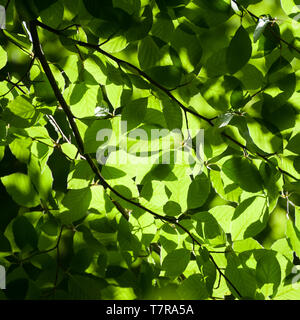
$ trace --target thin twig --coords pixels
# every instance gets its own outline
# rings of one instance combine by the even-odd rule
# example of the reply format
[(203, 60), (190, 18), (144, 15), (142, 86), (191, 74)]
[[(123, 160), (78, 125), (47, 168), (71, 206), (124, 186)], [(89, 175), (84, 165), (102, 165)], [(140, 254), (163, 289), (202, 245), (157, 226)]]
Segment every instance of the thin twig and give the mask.
[(60, 266), (60, 255), (59, 246), (62, 234), (64, 227), (65, 226), (62, 226), (60, 231), (56, 247), (56, 269), (55, 278), (54, 282), (53, 295), (55, 295), (58, 279), (59, 270)]
[(29, 256), (21, 260), (19, 260), (19, 263), (22, 263), (26, 261), (31, 259), (36, 256), (48, 253), (57, 249), (59, 245), (61, 237), (61, 236), (64, 226), (62, 226), (59, 234), (58, 239), (54, 247), (51, 248), (46, 250), (36, 252)]
[(19, 90), (25, 95), (27, 94), (20, 86), (18, 83), (15, 83), (8, 79), (6, 79), (4, 80), (13, 86), (12, 88), (17, 88)]
[(11, 84), (13, 85), (13, 87), (9, 89), (6, 93), (1, 95), (0, 97), (2, 97), (6, 95), (12, 91), (15, 87), (16, 86), (20, 83), (23, 82), (23, 81), (27, 75), (30, 71), (34, 63), (35, 57), (33, 56), (27, 69), (23, 76), (22, 76), (20, 80), (19, 80), (15, 83)]
[(52, 115), (46, 115), (47, 119), (48, 117), (49, 122), (53, 127), (57, 133), (59, 133), (62, 137), (67, 143), (71, 144), (71, 142), (66, 136), (63, 131), (58, 124), (55, 119)]

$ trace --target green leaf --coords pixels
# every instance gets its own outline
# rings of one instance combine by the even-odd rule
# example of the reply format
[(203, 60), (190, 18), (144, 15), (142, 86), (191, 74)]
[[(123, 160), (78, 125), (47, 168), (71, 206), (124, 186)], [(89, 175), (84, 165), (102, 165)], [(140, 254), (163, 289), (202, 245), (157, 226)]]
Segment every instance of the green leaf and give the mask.
[(134, 41), (142, 39), (147, 36), (149, 32), (151, 29), (153, 21), (153, 13), (152, 9), (148, 3), (146, 2), (147, 5), (144, 6), (144, 10), (142, 11), (142, 15), (137, 19), (133, 19), (132, 23), (126, 33), (126, 37), (128, 41)]
[(141, 243), (136, 235), (133, 233), (134, 229), (133, 225), (129, 222), (122, 216), (119, 223), (118, 228), (118, 232), (117, 239), (121, 250), (124, 251), (131, 251), (137, 254), (140, 252), (141, 248)]
[[(218, 129), (213, 127), (214, 128), (209, 128), (205, 130), (204, 148), (204, 152), (207, 158), (212, 158), (221, 155), (227, 148), (228, 147)], [(220, 118), (222, 119), (222, 115)]]
[(146, 114), (147, 108), (148, 99), (146, 98), (143, 98), (132, 101), (125, 105), (123, 110), (122, 113), (122, 120), (127, 121), (127, 126), (128, 130), (132, 129), (136, 127), (143, 122), (144, 118)]
[(193, 213), (193, 218), (197, 223), (195, 228), (197, 232), (197, 234), (201, 239), (202, 242), (208, 244), (214, 245), (218, 245), (225, 244), (226, 241), (224, 232), (220, 226), (215, 218), (208, 212), (202, 212), (194, 214)]
[(199, 248), (199, 255), (196, 256), (196, 260), (199, 270), (201, 274), (205, 280), (206, 287), (208, 291), (211, 295), (214, 290), (214, 285), (216, 280), (217, 272), (216, 268), (214, 264), (210, 259), (208, 250), (206, 248), (202, 247), (203, 248)]
[(259, 43), (258, 50), (263, 51), (264, 56), (265, 55), (270, 54), (275, 48), (279, 46), (280, 42), (280, 29), (278, 24), (274, 22), (273, 22), (269, 24), (268, 23), (266, 28), (264, 29), (263, 34), (264, 35), (259, 38)]
[(79, 250), (78, 250), (73, 257), (70, 266), (71, 270), (75, 272), (82, 273), (89, 267), (93, 259), (94, 254), (94, 250), (91, 248), (83, 248)]
[(167, 13), (163, 12), (159, 12), (155, 17), (155, 20), (151, 30), (151, 34), (156, 37), (166, 42), (168, 42), (171, 36), (174, 31), (174, 25)]
[(30, 155), (30, 148), (32, 144), (32, 140), (30, 139), (16, 139), (11, 142), (9, 146), (9, 147), (14, 156), (21, 162), (27, 163), (29, 161)]
[(91, 201), (89, 207), (89, 211), (91, 212), (95, 211), (95, 213), (102, 214), (111, 212), (115, 207), (111, 200), (102, 186), (93, 186), (89, 189), (91, 189), (92, 196)]
[(254, 90), (259, 89), (263, 87), (263, 75), (262, 73), (255, 65), (248, 63), (240, 70), (237, 74), (243, 85), (243, 88), (247, 90)]
[(105, 280), (97, 278), (87, 275), (72, 275), (68, 281), (68, 290), (70, 298), (76, 300), (83, 300), (100, 299), (101, 297), (101, 289), (102, 289), (108, 286)]
[(242, 87), (238, 87), (233, 90), (231, 95), (230, 98), (230, 103), (233, 109), (239, 109), (245, 106), (247, 102), (248, 102), (251, 100), (250, 97), (246, 98), (242, 89)]
[(94, 17), (109, 22), (111, 26), (112, 30), (113, 30), (119, 27), (124, 30), (127, 30), (132, 22), (132, 18), (128, 13), (124, 11), (119, 8), (114, 8), (112, 2), (108, 0), (105, 0), (100, 3), (96, 1), (92, 0), (84, 0), (83, 2), (85, 7), (90, 14)]
[[(106, 67), (103, 62), (106, 60), (94, 55), (89, 55), (84, 62), (84, 70), (82, 65), (77, 57), (71, 59), (72, 56), (67, 59), (67, 65), (69, 68), (69, 73), (67, 73), (71, 81), (74, 82), (77, 80), (82, 70), (82, 77), (84, 82), (94, 85), (101, 84), (105, 84), (107, 79), (107, 71)], [(71, 61), (76, 60), (76, 63), (75, 63)], [(70, 73), (73, 76), (70, 78)], [(68, 72), (68, 69), (65, 71)]]
[(229, 72), (232, 74), (236, 73), (239, 70), (248, 62), (251, 56), (252, 50), (252, 45), (247, 31), (241, 26), (236, 32), (229, 45), (226, 56), (226, 61)]
[(84, 217), (88, 212), (87, 213), (91, 200), (91, 192), (90, 188), (83, 188), (85, 189), (69, 190), (68, 192), (64, 198), (62, 202), (63, 206), (68, 210), (63, 210), (61, 214), (61, 220), (65, 223), (70, 223), (74, 221), (78, 220)]
[(101, 233), (115, 233), (116, 231), (116, 230), (113, 226), (112, 222), (110, 221), (105, 217), (102, 218), (93, 220), (92, 219), (89, 223), (91, 229)]
[(280, 1), (281, 5), (282, 9), (283, 9), (286, 14), (286, 15), (290, 15), (292, 12), (298, 10), (295, 7), (296, 1), (292, 0), (282, 0)]
[(29, 127), (33, 125), (35, 123), (38, 114), (35, 108), (32, 104), (27, 97), (23, 96), (20, 95), (10, 102), (4, 112), (4, 119), (12, 125), (16, 127), (23, 128)]
[[(89, 126), (85, 132), (84, 137), (84, 142), (85, 152), (90, 153), (96, 153), (98, 148), (99, 147), (111, 138), (112, 134), (112, 125), (111, 121), (106, 120), (103, 120), (99, 121), (95, 121)], [(101, 132), (103, 132), (103, 136), (102, 137)]]
[(190, 260), (190, 254), (189, 250), (185, 249), (181, 248), (183, 249), (177, 249), (169, 253), (164, 259), (162, 263), (162, 269), (166, 271), (166, 275), (170, 277), (176, 277), (182, 274), (186, 268)]
[(282, 238), (282, 239), (277, 240), (272, 244), (271, 249), (280, 253), (290, 260), (291, 261), (293, 261), (293, 251), (290, 246), (287, 239), (286, 238)]
[(68, 143), (63, 143), (61, 146), (61, 148), (64, 154), (66, 154), (69, 158), (74, 159), (75, 159), (76, 155), (78, 154), (78, 150), (76, 146), (72, 144)]
[(52, 190), (53, 179), (51, 170), (50, 169), (47, 164), (42, 171), (40, 164), (36, 158), (32, 156), (28, 166), (28, 174), (33, 184), (38, 192), (41, 199), (46, 200), (47, 200)]
[(204, 279), (201, 275), (197, 274), (194, 274), (184, 280), (177, 290), (178, 293), (182, 299), (197, 300), (204, 300), (208, 298), (209, 294), (206, 287)]
[(224, 48), (216, 52), (212, 53), (210, 57), (207, 60), (204, 66), (207, 68), (207, 75), (210, 77), (215, 77), (220, 76), (226, 74), (227, 70), (226, 59), (226, 54), (227, 50), (228, 49)]
[(29, 49), (30, 49), (31, 45), (31, 43), (26, 35), (18, 33), (10, 32), (6, 31), (8, 30), (3, 30), (3, 32), (5, 35), (6, 36), (12, 40), (12, 42), (18, 45), (19, 45), (24, 48)]
[[(241, 259), (238, 258), (235, 253), (230, 252), (226, 254), (226, 258), (228, 262), (225, 272), (226, 277), (228, 277), (239, 291), (240, 295), (245, 299), (254, 299), (257, 285), (256, 284), (256, 278), (252, 271), (253, 270), (246, 266), (241, 267)], [(231, 293), (236, 297), (240, 298), (236, 291), (228, 283), (227, 285), (230, 289)]]
[(148, 36), (141, 40), (139, 44), (138, 51), (138, 56), (140, 67), (143, 69), (147, 69), (152, 67), (156, 65), (160, 58), (160, 54), (159, 49), (153, 39), (149, 36)]
[(296, 284), (292, 283), (294, 284), (289, 284), (281, 287), (278, 291), (276, 295), (273, 299), (276, 300), (299, 300), (300, 298), (300, 291), (299, 284)]
[(181, 109), (178, 105), (178, 104), (168, 99), (164, 99), (161, 103), (166, 123), (169, 130), (180, 129), (182, 128), (182, 113)]
[(57, 220), (52, 216), (45, 216), (43, 220), (43, 225), (42, 223), (41, 228), (47, 235), (52, 236), (57, 236), (59, 230)]
[[(101, 0), (18, 0), (12, 1), (0, 0), (5, 13), (6, 27), (0, 31), (0, 175), (2, 189), (0, 193), (0, 263), (7, 271), (7, 289), (0, 292), (0, 299), (41, 299), (162, 300), (299, 299), (300, 274), (295, 265), (300, 254), (300, 168), (299, 137), (300, 57), (296, 50), (300, 45), (299, 0), (281, 0), (281, 8), (260, 0)], [(38, 20), (48, 26), (38, 29), (40, 45), (59, 90), (66, 101), (74, 118), (72, 123), (53, 90), (46, 67), (31, 56), (34, 41), (28, 32), (29, 22)], [(84, 153), (79, 155), (77, 147), (82, 138)], [(275, 16), (286, 13), (279, 23)], [(197, 142), (203, 143), (199, 150), (195, 148)], [(191, 141), (194, 148), (184, 148)], [(103, 178), (95, 175), (96, 168)], [(196, 112), (183, 112), (185, 108)]]
[(259, 249), (260, 249), (263, 247), (259, 244), (260, 243), (252, 238), (246, 238), (248, 239), (234, 241), (233, 246), (233, 248), (235, 252), (242, 252), (250, 250)]
[(290, 219), (286, 222), (286, 235), (291, 246), (294, 251), (299, 258), (300, 255), (300, 232), (293, 223)]
[(279, 285), (281, 280), (281, 271), (280, 266), (275, 256), (270, 254), (267, 254), (259, 259), (257, 263), (256, 270), (256, 277), (259, 285), (262, 286), (265, 284), (269, 284), (269, 283), (273, 284), (273, 293)]
[(209, 211), (212, 215), (217, 221), (220, 226), (221, 226), (225, 233), (231, 233), (231, 222), (235, 209), (234, 207), (227, 205), (220, 205), (222, 206), (217, 206), (210, 209)]
[(64, 95), (68, 104), (69, 104), (73, 115), (79, 118), (94, 117), (95, 115), (95, 110), (97, 105), (101, 104), (102, 100), (102, 96), (101, 91), (97, 85), (93, 86), (80, 83), (78, 84), (72, 84), (65, 90)]
[[(32, 80), (33, 87), (35, 96), (37, 101), (45, 103), (52, 105), (55, 100), (56, 102), (56, 97), (47, 77), (44, 73), (42, 68), (38, 64), (34, 64), (30, 71), (30, 80)], [(58, 68), (54, 64), (50, 64), (49, 67), (53, 74), (57, 84), (61, 91), (63, 90), (65, 85), (65, 80), (62, 74)]]
[(12, 251), (10, 243), (6, 236), (2, 235), (0, 235), (0, 251), (3, 252), (8, 252)]
[(170, 65), (165, 65), (167, 66), (158, 66), (151, 68), (147, 70), (147, 74), (155, 81), (168, 89), (173, 89), (177, 87), (180, 83), (182, 77), (182, 73), (180, 69), (178, 67)]
[(282, 139), (271, 131), (267, 130), (269, 129), (261, 123), (252, 119), (247, 118), (247, 126), (249, 130), (249, 133), (255, 145), (265, 152), (266, 153), (270, 153), (281, 152), (283, 145)]
[(184, 69), (188, 72), (193, 72), (196, 68), (196, 71), (200, 63), (202, 55), (201, 39), (198, 36), (189, 34), (190, 33), (185, 32), (180, 24), (172, 34), (171, 45), (177, 52), (179, 56), (182, 65)]
[(129, 44), (124, 36), (116, 36), (108, 41), (108, 42), (102, 45), (101, 48), (102, 49), (108, 52), (114, 53), (119, 52), (125, 49)]
[[(42, 22), (51, 27), (56, 28), (59, 26), (63, 18), (64, 12), (64, 7), (62, 3), (58, 1), (44, 1), (46, 2), (42, 5), (42, 9), (40, 12), (40, 17), (42, 21)], [(49, 2), (48, 3), (48, 4), (45, 3)], [(56, 12), (55, 13), (55, 14), (52, 13)], [(39, 6), (41, 5), (40, 3)]]
[(6, 65), (7, 61), (7, 55), (6, 51), (1, 47), (3, 46), (0, 46), (0, 69), (1, 69)]
[(239, 206), (236, 209), (232, 218), (231, 232), (233, 241), (240, 240), (255, 236), (257, 234), (262, 231), (266, 224), (267, 204), (265, 198), (260, 196), (258, 197), (251, 197), (241, 202)]
[(233, 157), (228, 160), (223, 164), (222, 169), (226, 176), (241, 187), (243, 189), (249, 192), (257, 192), (262, 190), (262, 180), (258, 170), (253, 163), (251, 163), (249, 159), (238, 157)]
[(13, 223), (12, 228), (14, 236), (14, 239), (17, 245), (20, 249), (24, 249), (24, 248), (29, 245), (34, 250), (37, 246), (37, 235), (35, 230), (31, 223), (30, 223), (26, 217), (22, 216), (20, 216), (15, 219)]
[(163, 208), (164, 212), (169, 216), (176, 216), (182, 213), (180, 212), (182, 211), (180, 206), (177, 202), (171, 201), (167, 201), (169, 202), (166, 202)]
[(153, 217), (150, 213), (146, 212), (145, 213), (141, 215), (137, 214), (132, 214), (130, 217), (130, 221), (133, 227), (133, 231), (132, 232), (145, 246), (149, 246), (153, 239), (154, 239), (157, 232), (157, 228)]
[(187, 197), (188, 208), (192, 209), (193, 208), (197, 208), (202, 206), (205, 202), (208, 197), (210, 190), (210, 184), (208, 179), (204, 173), (199, 176), (196, 176), (195, 178), (190, 185), (188, 191), (188, 199)]
[(7, 192), (12, 198), (15, 202), (22, 206), (29, 207), (33, 207), (37, 206), (40, 202), (39, 197), (28, 175), (21, 173), (16, 173), (0, 178), (5, 187)]
[(296, 154), (300, 154), (299, 146), (300, 144), (300, 133), (298, 133), (290, 139), (286, 147), (286, 149), (290, 150), (291, 151)]

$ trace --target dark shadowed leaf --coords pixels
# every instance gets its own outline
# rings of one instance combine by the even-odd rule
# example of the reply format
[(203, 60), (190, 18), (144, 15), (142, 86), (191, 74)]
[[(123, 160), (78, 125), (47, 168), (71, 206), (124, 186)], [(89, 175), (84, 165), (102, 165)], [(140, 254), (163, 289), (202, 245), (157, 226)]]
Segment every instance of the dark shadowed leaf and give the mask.
[(252, 50), (252, 45), (247, 31), (241, 26), (236, 32), (234, 36), (231, 41), (227, 50), (226, 59), (227, 66), (230, 73), (233, 74), (239, 70), (247, 63), (251, 56)]
[(243, 189), (250, 192), (259, 192), (262, 188), (262, 180), (258, 170), (248, 159), (239, 157), (233, 157), (224, 163), (222, 167), (222, 171), (226, 174), (226, 176), (236, 183)]

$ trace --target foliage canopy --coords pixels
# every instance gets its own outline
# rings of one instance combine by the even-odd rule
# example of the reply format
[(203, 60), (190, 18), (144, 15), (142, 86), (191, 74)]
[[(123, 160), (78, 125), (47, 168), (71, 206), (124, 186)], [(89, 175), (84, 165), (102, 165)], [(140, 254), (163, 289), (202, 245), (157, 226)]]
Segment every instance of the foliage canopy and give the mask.
[[(0, 1), (6, 9), (6, 28), (0, 31), (0, 175), (1, 179), (0, 246), (0, 262), (7, 270), (7, 288), (0, 291), (0, 299), (300, 299), (300, 290), (296, 266), (300, 257), (300, 39), (300, 0), (262, 1), (256, 0), (21, 0)], [(106, 164), (96, 162), (98, 148), (106, 144), (115, 146), (115, 154), (121, 159), (124, 155), (123, 143), (145, 158), (149, 158), (146, 147), (150, 144), (160, 159), (167, 152), (174, 156), (176, 149), (191, 138), (194, 145), (198, 129), (204, 129), (202, 160), (192, 164), (136, 164), (136, 155), (130, 154), (131, 161), (116, 164), (108, 158)], [(157, 141), (138, 139), (134, 134), (136, 129), (150, 130), (179, 129), (170, 148), (165, 150), (162, 136)], [(279, 236), (266, 241), (275, 214), (282, 216)], [(96, 138), (100, 129), (111, 129), (120, 139), (110, 134), (105, 141)], [(127, 121), (127, 130), (120, 128), (121, 121)]]

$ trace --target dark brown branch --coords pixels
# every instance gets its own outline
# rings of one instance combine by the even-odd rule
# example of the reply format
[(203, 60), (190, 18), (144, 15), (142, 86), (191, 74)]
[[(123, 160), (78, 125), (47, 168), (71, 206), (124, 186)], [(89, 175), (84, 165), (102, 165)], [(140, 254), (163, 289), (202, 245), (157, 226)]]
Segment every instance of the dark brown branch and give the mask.
[(82, 155), (84, 153), (84, 146), (83, 141), (81, 137), (73, 115), (62, 94), (58, 87), (58, 86), (52, 72), (46, 59), (42, 51), (37, 31), (35, 21), (29, 21), (29, 28), (33, 41), (33, 46), (34, 52), (36, 56), (39, 60), (57, 99), (65, 113), (72, 129), (77, 145), (78, 149)]
[(22, 89), (18, 83), (15, 83), (8, 79), (8, 78), (6, 79), (5, 80), (5, 81), (12, 85), (12, 91), (15, 87), (16, 88), (21, 91), (25, 96), (26, 94), (26, 92)]
[(7, 11), (9, 5), (11, 0), (8, 0), (5, 6), (5, 10)]

